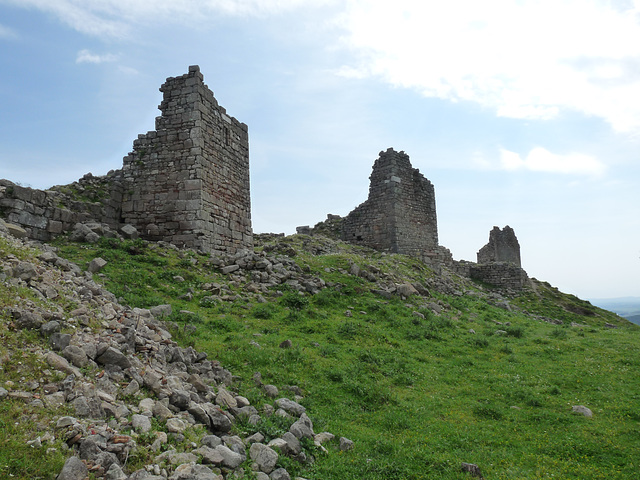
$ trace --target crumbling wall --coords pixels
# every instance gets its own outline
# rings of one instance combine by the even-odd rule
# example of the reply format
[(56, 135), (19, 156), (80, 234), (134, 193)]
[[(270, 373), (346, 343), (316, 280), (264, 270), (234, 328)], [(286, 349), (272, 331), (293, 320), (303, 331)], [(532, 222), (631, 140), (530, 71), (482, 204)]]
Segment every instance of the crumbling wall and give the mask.
[(342, 239), (351, 243), (362, 245), (382, 251), (405, 254), (425, 259), (437, 255), (438, 243), (437, 222), (434, 186), (416, 169), (412, 168), (408, 155), (390, 148), (385, 152), (380, 152), (379, 158), (375, 161), (370, 179), (370, 186), (368, 199), (349, 214), (342, 223)]
[(477, 254), (478, 265), (471, 265), (469, 273), (470, 277), (501, 288), (515, 290), (519, 290), (528, 284), (528, 275), (521, 267), (520, 246), (513, 229), (507, 225), (502, 230), (495, 225), (490, 233), (488, 244), (481, 248)]
[(472, 279), (481, 281), (498, 287), (503, 289), (520, 290), (526, 286), (529, 280), (526, 272), (521, 268), (511, 263), (497, 262), (485, 264), (474, 264), (470, 266), (469, 274)]
[(134, 142), (132, 152), (123, 160), (124, 194), (122, 206), (122, 221), (136, 227), (143, 238), (166, 241), (177, 245), (209, 251), (224, 251), (232, 253), (240, 249), (254, 247), (251, 227), (248, 144), (248, 130), (246, 125), (227, 115), (226, 110), (218, 104), (211, 91), (204, 83), (199, 67), (191, 66), (187, 74), (177, 77), (171, 77), (160, 87), (164, 99), (159, 107), (162, 113), (156, 120), (156, 130), (140, 136)]
[[(82, 179), (67, 187), (55, 187), (49, 190), (42, 190), (21, 186), (7, 180), (0, 180), (0, 217), (25, 229), (27, 237), (42, 241), (48, 241), (58, 234), (72, 230), (76, 223), (93, 222), (103, 223), (113, 227), (117, 227), (120, 215), (121, 185), (116, 171), (109, 176), (95, 177), (90, 174), (85, 175)], [(102, 198), (93, 201), (77, 199), (85, 189), (102, 192)]]
[(506, 262), (521, 267), (520, 246), (513, 229), (507, 225), (502, 230), (498, 227), (494, 226), (490, 233), (489, 242), (477, 252), (477, 263), (482, 264), (497, 262)]
[[(248, 127), (228, 115), (223, 107), (219, 106), (211, 91), (204, 83), (199, 67), (192, 65), (186, 75), (168, 78), (161, 88), (163, 100), (159, 107), (162, 113), (156, 120), (156, 130), (140, 135), (133, 143), (133, 151), (123, 159), (123, 168), (100, 178), (87, 174), (80, 182), (44, 191), (22, 187), (5, 180), (0, 183), (0, 216), (26, 229), (31, 238), (47, 241), (54, 235), (71, 230), (76, 223), (96, 222), (115, 227), (128, 223), (136, 227), (142, 237), (151, 240), (162, 240), (184, 247), (233, 253), (240, 249), (253, 248), (253, 235), (251, 227), (248, 140)], [(84, 198), (88, 185), (92, 193), (98, 190), (104, 195), (99, 198)], [(95, 182), (102, 182), (97, 190)]]

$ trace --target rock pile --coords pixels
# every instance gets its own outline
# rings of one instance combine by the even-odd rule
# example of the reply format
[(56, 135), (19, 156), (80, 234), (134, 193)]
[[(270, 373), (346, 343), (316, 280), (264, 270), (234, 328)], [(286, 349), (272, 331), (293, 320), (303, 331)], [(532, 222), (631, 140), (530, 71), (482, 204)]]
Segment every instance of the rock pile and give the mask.
[[(35, 302), (25, 301), (6, 310), (3, 315), (12, 322), (13, 328), (37, 330), (46, 338), (47, 346), (39, 350), (44, 372), (56, 371), (34, 385), (8, 385), (0, 390), (0, 398), (19, 399), (35, 407), (54, 409), (70, 405), (73, 414), (58, 417), (54, 430), (32, 440), (34, 448), (46, 446), (55, 439), (63, 440), (72, 452), (57, 480), (84, 480), (90, 472), (97, 478), (112, 480), (217, 480), (243, 477), (249, 468), (257, 479), (285, 480), (291, 477), (285, 468), (278, 468), (280, 456), (286, 456), (303, 463), (314, 462), (313, 454), (324, 450), (322, 444), (335, 438), (331, 433), (314, 433), (313, 424), (302, 405), (299, 387), (289, 387), (293, 398), (281, 397), (274, 385), (264, 385), (265, 397), (271, 396), (260, 410), (234, 390), (234, 376), (218, 362), (191, 348), (181, 348), (172, 339), (172, 326), (158, 319), (170, 312), (170, 306), (159, 306), (153, 309), (131, 309), (119, 304), (113, 295), (92, 280), (90, 273), (61, 258), (50, 248), (41, 246), (44, 250), (37, 259), (24, 260), (12, 255), (0, 260), (0, 280), (8, 285), (27, 288), (52, 308), (39, 307)], [(219, 266), (223, 269), (234, 266), (252, 275), (265, 273), (265, 283), (286, 281), (291, 264), (274, 264), (261, 256), (248, 253), (231, 257), (234, 262)], [(279, 419), (289, 428), (281, 435), (271, 439), (260, 427), (271, 415)], [(131, 472), (131, 457), (151, 459)], [(242, 437), (244, 429), (233, 429), (236, 424), (252, 427), (253, 434)], [(339, 448), (350, 449), (353, 443), (341, 438)], [(295, 280), (305, 289), (322, 286)], [(261, 375), (255, 374), (254, 381), (262, 386)], [(57, 306), (63, 304), (76, 306), (72, 310)], [(13, 239), (14, 245), (22, 247), (22, 240)], [(59, 303), (45, 302), (53, 299), (67, 300)], [(0, 235), (6, 235), (6, 229), (0, 228)]]

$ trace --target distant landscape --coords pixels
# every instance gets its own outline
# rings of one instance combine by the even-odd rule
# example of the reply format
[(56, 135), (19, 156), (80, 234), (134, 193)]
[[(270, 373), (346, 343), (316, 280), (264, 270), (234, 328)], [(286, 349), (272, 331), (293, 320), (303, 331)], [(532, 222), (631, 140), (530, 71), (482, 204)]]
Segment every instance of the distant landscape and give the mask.
[(592, 304), (618, 314), (619, 315), (626, 318), (636, 324), (640, 325), (640, 297), (618, 297), (620, 298), (597, 299), (590, 299)]

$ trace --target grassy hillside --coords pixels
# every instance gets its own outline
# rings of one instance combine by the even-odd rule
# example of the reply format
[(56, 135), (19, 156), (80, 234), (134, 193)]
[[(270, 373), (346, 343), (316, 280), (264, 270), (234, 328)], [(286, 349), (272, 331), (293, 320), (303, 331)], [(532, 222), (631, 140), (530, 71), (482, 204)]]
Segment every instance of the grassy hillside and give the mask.
[[(265, 383), (299, 386), (316, 431), (327, 430), (355, 441), (355, 449), (344, 453), (332, 448), (311, 466), (287, 465), (288, 471), (309, 479), (465, 479), (471, 476), (461, 470), (461, 462), (476, 463), (486, 479), (628, 479), (637, 476), (640, 441), (640, 376), (640, 327), (536, 280), (519, 295), (509, 299), (485, 286), (449, 275), (441, 277), (416, 260), (400, 255), (386, 255), (317, 237), (294, 236), (285, 238), (269, 237), (255, 249), (294, 262), (300, 274), (321, 279), (327, 286), (314, 295), (298, 292), (293, 281), (260, 293), (250, 274), (238, 271), (226, 276), (210, 257), (144, 242), (103, 239), (95, 245), (60, 242), (58, 253), (85, 268), (90, 260), (100, 256), (109, 262), (96, 278), (125, 303), (138, 308), (170, 303), (174, 312), (168, 320), (179, 324), (178, 342), (206, 352), (239, 377), (234, 388), (258, 406), (264, 401), (251, 378), (259, 371)], [(30, 414), (26, 407), (7, 401), (0, 403), (0, 437), (17, 439), (10, 446), (23, 445), (24, 432), (12, 426), (11, 417)], [(421, 286), (422, 295), (380, 295), (380, 285), (409, 283)], [(2, 326), (2, 337), (16, 347), (40, 341)], [(0, 462), (14, 462), (17, 455), (28, 459), (28, 448), (0, 456)], [(1, 308), (15, 302), (14, 296), (29, 293), (14, 291), (0, 296)], [(590, 418), (571, 410), (581, 404), (594, 412)], [(236, 425), (237, 429), (249, 431), (250, 425)], [(279, 346), (290, 339), (290, 349)]]

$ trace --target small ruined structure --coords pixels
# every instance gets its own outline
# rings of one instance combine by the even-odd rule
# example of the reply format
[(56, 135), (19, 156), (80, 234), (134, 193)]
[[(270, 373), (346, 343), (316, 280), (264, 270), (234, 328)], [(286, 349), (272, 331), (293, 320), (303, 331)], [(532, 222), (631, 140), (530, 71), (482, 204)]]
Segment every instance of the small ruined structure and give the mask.
[(134, 141), (133, 150), (123, 161), (123, 183), (122, 222), (131, 224), (138, 229), (142, 237), (151, 240), (163, 240), (177, 245), (209, 251), (221, 251), (234, 252), (239, 249), (253, 247), (250, 210), (248, 127), (227, 114), (226, 110), (219, 105), (210, 89), (205, 85), (198, 66), (190, 66), (188, 74), (167, 79), (160, 89), (164, 95), (160, 108), (162, 115), (156, 119), (156, 130), (140, 136)]
[[(253, 235), (251, 226), (248, 139), (248, 127), (229, 115), (218, 103), (204, 82), (198, 66), (190, 66), (187, 74), (168, 78), (160, 88), (164, 96), (160, 108), (162, 115), (156, 119), (156, 129), (138, 137), (133, 144), (133, 151), (124, 157), (122, 170), (113, 171), (104, 177), (93, 177), (90, 173), (70, 186), (58, 187), (45, 191), (22, 187), (6, 180), (0, 181), (0, 216), (24, 228), (30, 238), (46, 241), (59, 234), (72, 230), (77, 223), (94, 222), (117, 228), (126, 224), (134, 226), (143, 239), (167, 241), (178, 246), (198, 249), (208, 252), (218, 251), (232, 253), (253, 247)], [(101, 196), (93, 201), (77, 201), (68, 193), (75, 189), (85, 195), (89, 191), (101, 191)]]
[(477, 264), (470, 266), (469, 274), (471, 278), (478, 280), (503, 288), (518, 290), (524, 287), (528, 281), (528, 275), (521, 267), (520, 246), (513, 229), (507, 225), (502, 230), (495, 225), (490, 233), (489, 243), (480, 249), (477, 254)]
[(521, 267), (520, 246), (513, 229), (507, 225), (503, 230), (496, 226), (491, 230), (488, 243), (477, 252), (477, 263), (482, 264), (497, 262), (506, 262)]
[(398, 152), (390, 148), (380, 153), (379, 158), (375, 161), (370, 179), (369, 195), (367, 200), (352, 211), (342, 222), (342, 239), (350, 243), (366, 246), (378, 250), (409, 255), (428, 260), (438, 255), (438, 236), (434, 186), (416, 169), (412, 168), (408, 155), (402, 151)]

